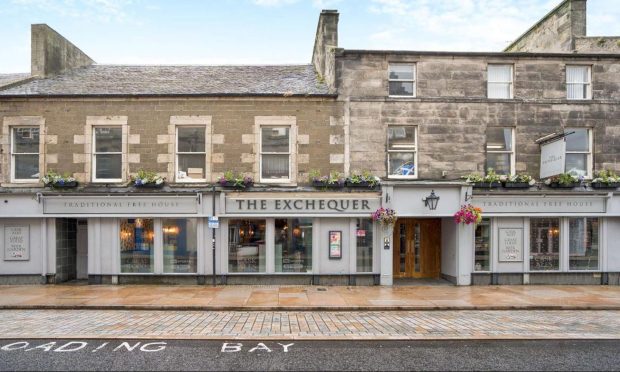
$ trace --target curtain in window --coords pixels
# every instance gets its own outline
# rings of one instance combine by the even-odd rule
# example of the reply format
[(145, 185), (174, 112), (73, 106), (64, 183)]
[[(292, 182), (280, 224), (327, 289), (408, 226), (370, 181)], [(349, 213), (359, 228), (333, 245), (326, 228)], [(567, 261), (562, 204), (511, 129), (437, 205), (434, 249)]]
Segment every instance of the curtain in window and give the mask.
[(496, 98), (507, 99), (511, 98), (511, 90), (512, 70), (510, 65), (488, 65), (488, 94), (489, 98)]
[(262, 168), (263, 178), (289, 178), (289, 155), (280, 155), (266, 154), (262, 156)]
[(566, 66), (567, 82), (567, 99), (583, 99), (587, 97), (587, 84), (589, 79), (588, 74), (588, 70), (587, 66)]

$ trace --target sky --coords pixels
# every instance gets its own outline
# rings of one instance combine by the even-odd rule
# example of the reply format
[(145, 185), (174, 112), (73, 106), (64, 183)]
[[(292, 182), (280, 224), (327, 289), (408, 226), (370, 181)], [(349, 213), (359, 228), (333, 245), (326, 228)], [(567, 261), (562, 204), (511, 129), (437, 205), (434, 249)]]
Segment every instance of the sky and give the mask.
[[(336, 9), (340, 12), (339, 33), (339, 46), (348, 49), (379, 49), (473, 51), (500, 51), (558, 4), (562, 0), (0, 0), (0, 73), (30, 72), (30, 24), (45, 23), (67, 38), (99, 64), (266, 64), (309, 63), (320, 9)], [(620, 36), (620, 0), (588, 0), (588, 36)]]

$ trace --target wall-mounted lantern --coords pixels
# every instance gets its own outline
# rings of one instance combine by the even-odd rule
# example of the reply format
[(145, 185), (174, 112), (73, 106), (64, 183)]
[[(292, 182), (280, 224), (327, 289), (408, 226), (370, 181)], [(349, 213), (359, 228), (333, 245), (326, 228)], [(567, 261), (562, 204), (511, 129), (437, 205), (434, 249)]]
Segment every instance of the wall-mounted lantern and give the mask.
[(423, 199), (421, 200), (424, 202), (425, 206), (429, 208), (431, 210), (436, 210), (438, 202), (440, 198), (434, 193), (434, 190), (432, 190), (430, 195)]

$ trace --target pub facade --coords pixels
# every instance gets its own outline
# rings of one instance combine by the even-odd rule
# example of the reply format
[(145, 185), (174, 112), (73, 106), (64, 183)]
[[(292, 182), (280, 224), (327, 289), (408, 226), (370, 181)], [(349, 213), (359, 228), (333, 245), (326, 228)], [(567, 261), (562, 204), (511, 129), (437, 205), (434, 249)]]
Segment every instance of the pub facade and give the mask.
[[(618, 139), (620, 135), (620, 52), (616, 38), (605, 38), (604, 46), (585, 36), (585, 0), (565, 0), (503, 52), (489, 53), (356, 50), (338, 48), (338, 12), (327, 10), (320, 15), (311, 64), (278, 66), (133, 66), (99, 65), (47, 25), (32, 25), (32, 74), (0, 77), (0, 178), (0, 240), (3, 244), (0, 283), (56, 283), (85, 279), (92, 284), (142, 283), (245, 284), (386, 285), (444, 281), (457, 285), (519, 284), (620, 284), (620, 194), (614, 182), (600, 183), (600, 171), (620, 173)], [(454, 215), (467, 206), (480, 208), (483, 217), (476, 223), (457, 223)], [(388, 227), (372, 220), (371, 215), (380, 208), (392, 208), (398, 218)], [(557, 39), (547, 39), (548, 28), (559, 27)], [(563, 172), (565, 184), (551, 183)]]

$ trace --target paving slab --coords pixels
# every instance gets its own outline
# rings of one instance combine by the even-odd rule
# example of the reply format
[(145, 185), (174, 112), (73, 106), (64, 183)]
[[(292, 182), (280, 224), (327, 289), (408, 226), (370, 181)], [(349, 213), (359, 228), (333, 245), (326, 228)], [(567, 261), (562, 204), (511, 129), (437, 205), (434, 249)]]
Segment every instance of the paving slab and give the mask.
[(454, 286), (366, 287), (344, 286), (224, 286), (118, 285), (0, 285), (0, 309), (76, 309), (127, 310), (260, 310), (283, 311), (324, 310), (328, 311), (377, 310), (517, 310), (521, 309), (540, 310), (562, 309), (567, 310), (620, 310), (620, 286), (483, 286), (461, 287)]

